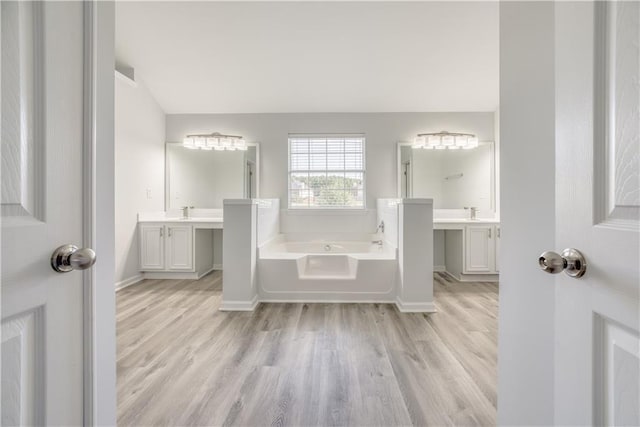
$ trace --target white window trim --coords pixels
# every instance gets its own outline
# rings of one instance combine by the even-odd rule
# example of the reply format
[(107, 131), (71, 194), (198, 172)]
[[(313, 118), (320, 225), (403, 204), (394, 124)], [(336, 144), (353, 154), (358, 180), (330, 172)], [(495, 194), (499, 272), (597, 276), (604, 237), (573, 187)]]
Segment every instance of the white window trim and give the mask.
[[(330, 212), (355, 213), (367, 213), (367, 198), (366, 183), (367, 179), (366, 168), (366, 133), (289, 133), (287, 139), (288, 144), (287, 155), (287, 210), (296, 213), (326, 213)], [(304, 171), (291, 171), (291, 139), (300, 138), (347, 138), (354, 137), (362, 138), (363, 142), (362, 153), (362, 169), (354, 170), (342, 170), (333, 172), (358, 173), (362, 173), (363, 179), (362, 187), (363, 195), (363, 205), (360, 207), (344, 207), (334, 206), (320, 207), (316, 206), (312, 207), (292, 207), (290, 194), (291, 188), (291, 174), (297, 172), (306, 172)], [(317, 172), (332, 172), (327, 169), (323, 171), (306, 171), (310, 173)]]

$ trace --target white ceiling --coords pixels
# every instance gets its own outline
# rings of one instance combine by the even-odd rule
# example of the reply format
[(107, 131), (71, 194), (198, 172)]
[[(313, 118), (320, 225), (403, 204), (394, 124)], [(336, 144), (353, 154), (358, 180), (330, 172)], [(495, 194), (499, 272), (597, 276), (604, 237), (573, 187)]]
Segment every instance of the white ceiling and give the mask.
[(137, 2), (118, 2), (116, 8), (116, 56), (119, 61), (134, 67), (166, 113), (347, 112), (495, 111), (498, 105), (499, 20), (498, 2)]

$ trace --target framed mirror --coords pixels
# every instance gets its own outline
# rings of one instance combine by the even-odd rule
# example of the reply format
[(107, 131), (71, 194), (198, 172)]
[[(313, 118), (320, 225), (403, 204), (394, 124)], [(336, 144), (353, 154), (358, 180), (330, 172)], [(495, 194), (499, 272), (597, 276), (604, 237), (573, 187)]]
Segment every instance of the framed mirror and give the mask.
[(259, 198), (259, 143), (247, 143), (247, 150), (222, 151), (193, 149), (186, 148), (180, 143), (167, 143), (165, 159), (165, 193), (166, 209), (178, 209), (184, 206), (191, 206), (201, 209), (223, 209), (223, 199)]
[(462, 209), (466, 207), (474, 206), (483, 211), (495, 211), (495, 187), (496, 183), (495, 174), (495, 150), (493, 142), (480, 142), (478, 147), (471, 149), (441, 150), (413, 148), (411, 143), (398, 143), (397, 177), (398, 197), (405, 198), (432, 198), (434, 202), (434, 209)]

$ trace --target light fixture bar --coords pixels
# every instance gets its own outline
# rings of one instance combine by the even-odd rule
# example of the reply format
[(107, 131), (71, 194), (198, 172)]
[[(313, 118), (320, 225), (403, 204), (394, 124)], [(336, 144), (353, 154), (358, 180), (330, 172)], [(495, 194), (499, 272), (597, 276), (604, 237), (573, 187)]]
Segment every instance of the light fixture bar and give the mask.
[(185, 137), (189, 138), (193, 138), (200, 137), (207, 138), (209, 137), (228, 138), (243, 139), (243, 136), (222, 134), (217, 132), (213, 132), (215, 133), (205, 134), (190, 134)]
[(233, 151), (237, 150), (242, 151), (247, 151), (247, 144), (242, 136), (222, 134), (218, 132), (207, 134), (188, 134), (183, 140), (183, 147), (191, 149), (201, 149), (207, 151), (215, 150), (216, 151)]
[(440, 131), (442, 132), (428, 133), (421, 133), (417, 135), (412, 146), (413, 148), (434, 149), (448, 149), (452, 150), (461, 149), (470, 149), (478, 147), (478, 139), (475, 134), (456, 132)]

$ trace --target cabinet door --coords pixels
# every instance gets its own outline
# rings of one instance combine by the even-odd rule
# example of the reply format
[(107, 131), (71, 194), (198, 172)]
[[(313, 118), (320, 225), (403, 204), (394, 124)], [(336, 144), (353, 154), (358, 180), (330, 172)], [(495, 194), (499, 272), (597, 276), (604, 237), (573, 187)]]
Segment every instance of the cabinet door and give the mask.
[(140, 250), (140, 271), (159, 270), (163, 270), (165, 266), (164, 235), (164, 225), (154, 225), (140, 224), (139, 233), (140, 238), (139, 242)]
[(499, 225), (495, 227), (495, 271), (498, 272), (500, 271), (499, 266), (500, 243), (501, 239), (501, 229)]
[(193, 228), (190, 226), (167, 226), (167, 269), (170, 270), (193, 271)]
[(465, 269), (465, 273), (492, 273), (494, 268), (494, 261), (495, 253), (493, 241), (493, 226), (469, 226), (466, 228)]

